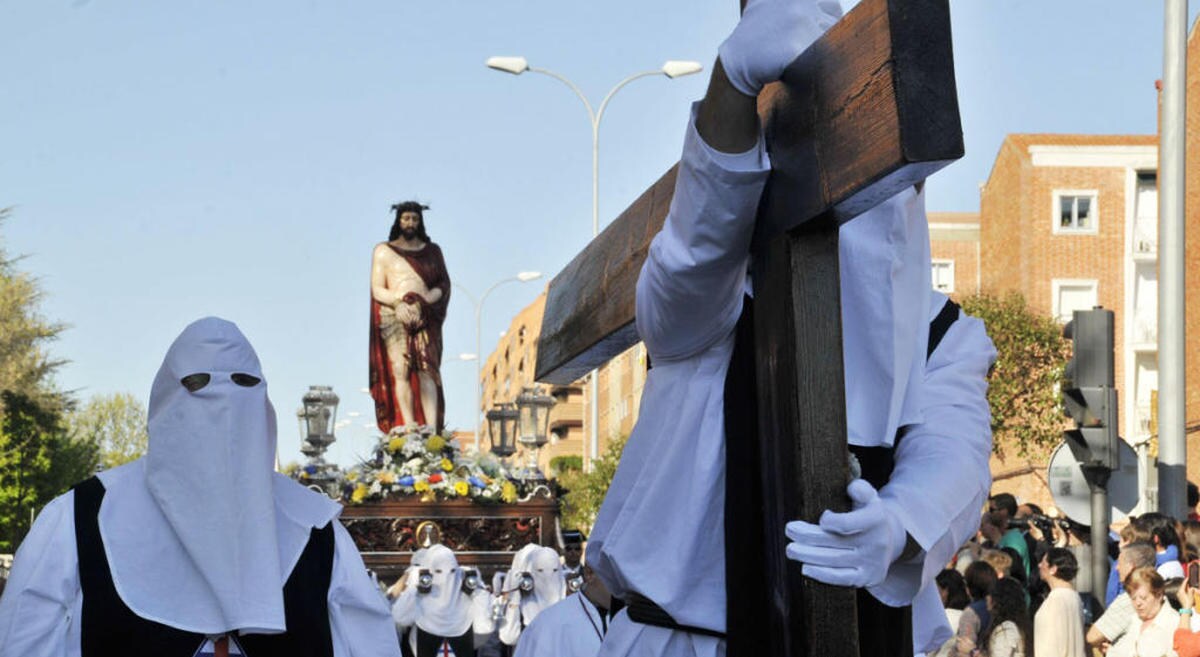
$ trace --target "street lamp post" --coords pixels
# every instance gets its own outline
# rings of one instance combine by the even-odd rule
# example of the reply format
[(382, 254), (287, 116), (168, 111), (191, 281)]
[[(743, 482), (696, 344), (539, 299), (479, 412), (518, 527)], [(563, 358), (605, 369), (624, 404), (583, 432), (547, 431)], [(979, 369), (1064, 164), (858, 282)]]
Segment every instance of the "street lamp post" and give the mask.
[[(524, 57), (493, 56), (486, 61), (488, 68), (516, 75), (529, 71), (549, 76), (568, 86), (585, 105), (592, 128), (592, 238), (599, 234), (598, 191), (598, 168), (599, 128), (605, 109), (615, 93), (631, 82), (640, 78), (657, 75), (664, 75), (671, 79), (697, 73), (703, 70), (702, 64), (693, 61), (669, 60), (658, 69), (636, 73), (623, 79), (606, 94), (596, 111), (577, 85), (565, 77), (550, 70), (530, 66)], [(590, 387), (590, 457), (593, 461), (599, 457), (598, 424), (598, 368), (589, 373)]]
[(453, 285), (469, 297), (474, 305), (475, 324), (476, 328), (475, 336), (476, 347), (475, 358), (477, 366), (474, 387), (475, 392), (474, 397), (476, 421), (474, 442), (477, 455), (480, 448), (480, 440), (482, 429), (482, 401), (481, 380), (483, 359), (481, 349), (481, 313), (483, 304), (487, 297), (500, 285), (511, 282), (528, 282), (542, 278), (542, 273), (534, 271), (524, 271), (496, 282), (477, 298), (466, 288), (456, 283)]

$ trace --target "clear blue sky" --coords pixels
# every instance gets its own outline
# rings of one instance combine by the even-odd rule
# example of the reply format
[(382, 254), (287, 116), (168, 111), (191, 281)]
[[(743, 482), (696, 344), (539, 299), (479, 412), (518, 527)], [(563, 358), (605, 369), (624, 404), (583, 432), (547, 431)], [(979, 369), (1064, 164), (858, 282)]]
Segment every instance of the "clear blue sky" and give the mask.
[[(331, 384), (342, 397), (341, 414), (360, 413), (331, 450), (332, 459), (346, 464), (370, 450), (372, 405), (360, 390), (366, 383), (368, 272), (371, 247), (387, 236), (390, 203), (409, 197), (427, 201), (429, 233), (442, 246), (453, 280), (475, 293), (520, 270), (558, 271), (590, 238), (590, 131), (582, 105), (564, 86), (542, 75), (507, 76), (484, 68), (488, 55), (519, 55), (573, 79), (595, 103), (621, 78), (671, 59), (694, 59), (710, 66), (718, 44), (737, 19), (735, 0), (566, 1), (358, 0), (354, 2), (189, 0), (153, 3), (124, 0), (0, 0), (0, 205), (17, 208), (0, 235), (8, 252), (30, 255), (21, 265), (43, 281), (45, 315), (72, 325), (52, 351), (69, 360), (58, 380), (81, 397), (124, 390), (145, 398), (168, 343), (190, 320), (212, 313), (237, 321), (259, 351), (280, 417), (281, 457), (300, 459), (294, 412), (308, 384)], [(967, 155), (929, 182), (929, 209), (971, 211), (1004, 135), (1011, 132), (1152, 133), (1155, 129), (1155, 79), (1161, 76), (1162, 2), (1122, 0), (955, 0), (952, 4), (956, 65)], [(615, 96), (601, 130), (601, 222), (607, 223), (678, 158), (689, 103), (703, 93), (706, 75), (638, 80)], [(463, 294), (453, 296), (446, 328), (448, 424), (471, 429), (474, 364), (450, 359), (475, 349), (473, 308)], [(536, 297), (543, 282), (503, 286), (489, 298), (482, 316), (485, 354), (516, 311)]]

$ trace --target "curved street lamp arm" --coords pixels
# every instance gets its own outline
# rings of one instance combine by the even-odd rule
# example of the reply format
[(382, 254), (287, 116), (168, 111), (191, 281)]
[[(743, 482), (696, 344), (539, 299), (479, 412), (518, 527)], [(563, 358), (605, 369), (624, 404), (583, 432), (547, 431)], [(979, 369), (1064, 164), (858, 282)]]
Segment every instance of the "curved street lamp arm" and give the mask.
[(452, 281), (452, 287), (457, 288), (461, 292), (465, 294), (471, 301), (473, 305), (478, 303), (478, 298), (466, 288), (460, 284), (456, 282)]
[(594, 122), (598, 126), (608, 104), (614, 95), (622, 88), (634, 80), (644, 77), (656, 75), (663, 75), (662, 70), (656, 69), (634, 74), (626, 78), (613, 87), (604, 98), (601, 103), (595, 117)]
[(569, 87), (583, 103), (588, 113), (589, 117), (594, 129), (598, 121), (597, 114), (593, 109), (591, 104), (583, 93), (573, 82), (561, 75), (552, 71), (546, 69), (535, 67), (528, 67), (529, 71), (546, 75), (558, 80)]

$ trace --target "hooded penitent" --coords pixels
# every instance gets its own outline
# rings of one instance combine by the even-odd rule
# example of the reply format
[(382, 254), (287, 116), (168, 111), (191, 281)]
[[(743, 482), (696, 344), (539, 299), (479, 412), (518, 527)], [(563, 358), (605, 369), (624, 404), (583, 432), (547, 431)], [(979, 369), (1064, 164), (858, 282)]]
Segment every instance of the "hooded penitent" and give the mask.
[[(286, 630), (282, 586), (307, 542), (309, 527), (277, 519), (273, 465), (276, 446), (276, 420), (258, 358), (250, 344), (234, 324), (217, 318), (205, 318), (190, 324), (171, 345), (153, 383), (148, 413), (149, 445), (140, 469), (109, 489), (100, 511), (99, 523), (115, 586), (123, 601), (138, 615), (184, 630), (212, 634), (234, 631), (269, 633)], [(324, 507), (318, 512), (331, 518), (337, 513)]]
[(541, 611), (565, 597), (565, 583), (558, 554), (554, 549), (547, 547), (539, 547), (528, 555), (527, 567), (533, 578), (534, 585), (531, 594), (524, 596), (521, 603), (521, 614), (526, 625), (532, 622)]
[[(441, 637), (456, 637), (465, 633), (472, 625), (474, 618), (473, 613), (472, 596), (463, 591), (463, 572), (459, 567), (453, 552), (441, 544), (429, 547), (424, 555), (420, 569), (428, 570), (432, 578), (432, 585), (428, 593), (420, 593), (414, 585), (409, 585), (393, 606), (393, 618), (400, 626), (410, 626), (414, 624), (429, 634)], [(415, 584), (417, 571), (410, 576), (410, 584)]]

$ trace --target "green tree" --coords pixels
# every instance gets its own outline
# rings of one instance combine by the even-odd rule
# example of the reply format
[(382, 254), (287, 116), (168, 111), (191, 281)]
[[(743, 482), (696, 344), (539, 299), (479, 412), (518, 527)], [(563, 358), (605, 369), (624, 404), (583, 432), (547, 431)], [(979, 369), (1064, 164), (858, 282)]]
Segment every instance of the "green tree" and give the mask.
[(0, 528), (0, 552), (13, 551), (28, 531), (34, 514), (49, 501), (92, 473), (96, 463), (96, 451), (89, 445), (72, 441), (63, 428), (60, 415), (55, 409), (48, 409), (37, 400), (13, 391), (2, 391), (0, 397), (5, 412), (0, 418)]
[(560, 476), (571, 471), (578, 471), (582, 470), (583, 460), (581, 456), (577, 455), (561, 455), (555, 457), (550, 460), (549, 465), (551, 476)]
[(1042, 454), (1061, 440), (1065, 421), (1061, 412), (1059, 387), (1066, 361), (1070, 354), (1070, 344), (1062, 336), (1062, 326), (1052, 318), (1031, 311), (1021, 293), (1011, 292), (1003, 296), (980, 294), (963, 299), (961, 305), (966, 313), (982, 319), (998, 353), (995, 365), (989, 376), (988, 399), (992, 414), (993, 450), (1002, 456), (1006, 447), (1014, 447), (1021, 456)]
[(85, 405), (71, 412), (66, 419), (72, 441), (93, 444), (99, 452), (101, 466), (106, 469), (113, 468), (136, 459), (145, 453), (148, 442), (146, 409), (137, 398), (128, 393), (94, 395)]
[[(43, 294), (35, 278), (17, 268), (20, 259), (9, 256), (0, 242), (0, 551), (13, 551), (28, 531), (32, 517), (46, 503), (92, 472), (96, 464), (96, 453), (90, 444), (73, 441), (68, 437), (62, 418), (70, 406), (71, 398), (56, 387), (52, 376), (64, 361), (51, 357), (47, 346), (65, 329), (62, 324), (51, 322), (41, 315), (38, 308)], [(0, 208), (0, 227), (10, 214), (9, 210)]]
[(589, 533), (614, 476), (627, 440), (629, 436), (621, 436), (609, 442), (603, 455), (593, 463), (594, 467), (590, 473), (579, 470), (569, 470), (561, 474), (558, 480), (559, 484), (567, 491), (563, 501), (563, 517), (564, 527), (577, 528)]
[[(37, 311), (43, 295), (36, 278), (16, 268), (20, 258), (8, 256), (0, 242), (0, 391), (7, 390), (17, 391), (49, 410), (63, 411), (69, 402), (67, 396), (55, 388), (52, 375), (65, 361), (50, 356), (46, 346), (64, 330), (65, 325), (47, 320)], [(9, 209), (0, 209), (0, 228), (11, 213)]]

